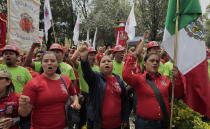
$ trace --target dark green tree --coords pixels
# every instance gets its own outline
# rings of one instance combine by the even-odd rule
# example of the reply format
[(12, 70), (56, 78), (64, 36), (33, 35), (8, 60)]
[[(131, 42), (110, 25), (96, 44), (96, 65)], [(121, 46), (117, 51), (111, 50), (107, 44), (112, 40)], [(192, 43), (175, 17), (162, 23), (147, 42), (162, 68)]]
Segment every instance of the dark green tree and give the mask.
[(205, 38), (206, 44), (210, 49), (210, 4), (209, 4), (206, 9), (206, 12), (203, 16), (203, 18), (205, 22), (204, 28)]
[(137, 6), (136, 10), (140, 10), (137, 12), (139, 12), (136, 16), (137, 18), (138, 16), (137, 21), (139, 24), (137, 27), (137, 30), (141, 32), (138, 33), (142, 33), (147, 29), (149, 29), (151, 32), (150, 36), (150, 40), (153, 40), (162, 41), (163, 34), (165, 25), (165, 21), (167, 12), (168, 0), (136, 0), (136, 4)]
[(126, 20), (129, 14), (130, 9), (131, 7), (125, 0), (121, 0), (121, 2), (116, 0), (103, 0), (105, 1), (99, 0), (93, 0), (89, 7), (90, 7), (90, 12), (87, 19), (82, 21), (81, 27), (81, 31), (80, 35), (81, 39), (86, 39), (86, 33), (89, 28), (90, 32), (90, 38), (93, 39), (96, 27), (98, 28), (97, 39), (97, 46), (102, 45), (115, 44), (115, 36), (114, 23), (118, 20), (122, 20), (120, 19)]

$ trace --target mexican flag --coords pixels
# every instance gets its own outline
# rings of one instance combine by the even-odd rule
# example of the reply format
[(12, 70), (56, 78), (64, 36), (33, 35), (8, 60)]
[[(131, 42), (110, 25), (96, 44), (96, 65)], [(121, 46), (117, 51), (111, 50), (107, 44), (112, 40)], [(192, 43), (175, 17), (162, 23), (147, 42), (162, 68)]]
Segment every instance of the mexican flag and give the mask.
[(208, 74), (208, 68), (205, 44), (204, 40), (203, 42), (204, 36), (202, 30), (203, 23), (202, 22), (201, 15), (202, 13), (199, 0), (180, 0), (179, 11), (180, 12), (176, 13), (176, 8), (177, 0), (169, 0), (168, 8), (167, 13), (166, 22), (163, 40), (163, 46), (172, 59), (174, 58), (174, 53), (175, 31), (175, 27), (176, 15), (179, 15), (178, 37), (177, 64), (180, 71), (185, 75), (186, 79), (186, 94), (185, 101), (190, 107), (196, 111), (209, 117), (210, 119), (210, 86)]

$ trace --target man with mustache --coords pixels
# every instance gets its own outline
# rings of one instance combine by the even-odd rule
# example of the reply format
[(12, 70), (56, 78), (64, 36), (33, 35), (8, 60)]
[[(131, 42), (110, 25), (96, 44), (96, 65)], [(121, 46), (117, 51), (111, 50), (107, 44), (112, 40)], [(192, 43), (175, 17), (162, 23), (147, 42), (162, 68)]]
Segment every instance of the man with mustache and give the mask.
[(113, 73), (117, 74), (118, 75), (122, 78), (122, 71), (124, 64), (123, 60), (124, 56), (125, 50), (121, 45), (118, 45), (114, 47), (113, 52), (114, 57), (113, 64)]
[(20, 54), (18, 50), (15, 46), (11, 45), (6, 45), (3, 50), (3, 57), (5, 64), (4, 66), (4, 64), (0, 64), (0, 68), (2, 68), (8, 70), (10, 73), (11, 71), (12, 77), (12, 81), (15, 87), (15, 92), (16, 92), (21, 94), (24, 86), (25, 86), (25, 85), (32, 77), (29, 71), (25, 68), (21, 66), (19, 66), (17, 65), (17, 61), (18, 57)]

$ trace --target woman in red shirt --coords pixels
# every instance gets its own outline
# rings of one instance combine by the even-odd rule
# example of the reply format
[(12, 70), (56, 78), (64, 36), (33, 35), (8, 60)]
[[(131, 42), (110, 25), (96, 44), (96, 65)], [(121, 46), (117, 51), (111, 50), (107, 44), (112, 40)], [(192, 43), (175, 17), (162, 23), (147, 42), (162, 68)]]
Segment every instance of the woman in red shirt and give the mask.
[[(68, 95), (63, 82), (62, 81), (59, 75), (60, 73), (58, 66), (59, 66), (55, 53), (49, 51), (44, 54), (42, 59), (41, 61), (42, 65), (43, 73), (29, 81), (26, 85), (23, 90), (23, 96), (22, 94), (19, 100), (19, 108), (18, 110), (20, 115), (24, 117), (28, 115), (31, 111), (32, 112), (31, 119), (31, 129), (63, 129), (68, 126), (67, 125), (65, 114), (64, 106), (68, 99)], [(76, 91), (70, 79), (66, 76), (62, 74), (70, 93), (73, 97), (73, 102), (71, 106), (74, 108), (79, 109), (80, 107), (76, 93)]]
[[(159, 66), (160, 62), (160, 55), (156, 53), (151, 53), (147, 55), (146, 56), (144, 60), (144, 65), (145, 69), (144, 74), (140, 73), (136, 74), (132, 72), (132, 64), (136, 61), (136, 57), (134, 53), (128, 55), (127, 60), (124, 66), (123, 71), (123, 78), (125, 82), (134, 87), (134, 89), (136, 92), (138, 100), (137, 105), (137, 114), (136, 118), (135, 127), (137, 129), (163, 129), (161, 123), (163, 119), (163, 114), (161, 110), (161, 108), (153, 90), (149, 85), (146, 80), (148, 79), (154, 83), (159, 90), (162, 96), (167, 111), (166, 112), (167, 116), (170, 112), (170, 105), (168, 100), (171, 93), (172, 84), (171, 83), (169, 79), (165, 76), (160, 74), (158, 71)], [(175, 97), (181, 98), (184, 94), (184, 84), (181, 75), (178, 70), (175, 66), (172, 71), (173, 76), (175, 80)]]
[(11, 80), (11, 73), (4, 69), (0, 69), (0, 128), (7, 129), (19, 129), (18, 125), (17, 124), (19, 123), (20, 119), (18, 115), (18, 100), (20, 96), (19, 94), (15, 93), (14, 92), (14, 86)]

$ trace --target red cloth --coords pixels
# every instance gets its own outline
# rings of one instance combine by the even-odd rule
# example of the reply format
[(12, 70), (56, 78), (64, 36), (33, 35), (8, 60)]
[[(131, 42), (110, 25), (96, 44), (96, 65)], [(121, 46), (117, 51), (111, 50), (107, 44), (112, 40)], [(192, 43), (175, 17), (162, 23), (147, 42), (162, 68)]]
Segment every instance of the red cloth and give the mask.
[(190, 107), (196, 111), (209, 117), (210, 119), (210, 86), (208, 74), (208, 65), (207, 60), (204, 60), (203, 62), (186, 74), (185, 73), (186, 81), (186, 94), (185, 101), (188, 105)]
[(104, 55), (104, 53), (98, 53), (96, 56), (96, 63), (98, 66), (101, 59)]
[(117, 128), (115, 127), (120, 127), (121, 123), (121, 100), (121, 88), (118, 82), (117, 81), (116, 77), (106, 77), (107, 83), (107, 85), (104, 97), (102, 112), (102, 128), (108, 129)]
[[(132, 65), (135, 61), (135, 57), (129, 55), (123, 69), (122, 75), (125, 82), (130, 85), (133, 86), (136, 92), (138, 100), (137, 105), (137, 114), (142, 117), (147, 119), (154, 120), (159, 120), (163, 119), (162, 111), (161, 111), (160, 107), (153, 90), (152, 89), (147, 83), (146, 81), (146, 77), (147, 77), (153, 81), (160, 91), (163, 97), (165, 104), (166, 104), (168, 113), (170, 113), (170, 105), (168, 100), (169, 96), (171, 93), (171, 85), (172, 87), (170, 80), (166, 76), (159, 74), (154, 78), (149, 75), (149, 73), (145, 72), (145, 74), (137, 73), (139, 74), (132, 73)], [(175, 80), (175, 97), (180, 98), (184, 96), (184, 83), (181, 77), (177, 77)]]
[[(4, 14), (0, 13), (0, 48), (4, 48), (4, 47), (6, 44), (6, 22), (5, 22), (7, 17), (6, 14)], [(4, 20), (1, 20), (2, 19)]]
[(125, 26), (120, 26), (122, 27), (116, 27), (115, 30), (116, 41), (117, 43), (118, 32), (119, 34), (119, 45), (124, 46), (122, 47), (126, 47), (127, 35), (127, 33), (125, 31)]
[[(30, 97), (30, 103), (35, 106), (34, 107), (32, 112), (31, 121), (31, 128), (38, 129), (62, 129), (66, 127), (67, 126), (66, 121), (65, 115), (64, 106), (68, 98), (68, 95), (63, 83), (61, 79), (55, 80), (51, 80), (47, 78), (46, 78), (44, 74), (41, 74), (41, 75), (37, 77), (30, 80), (26, 85), (23, 90), (23, 95), (25, 95)], [(75, 95), (76, 91), (71, 81), (67, 76), (63, 75), (62, 75), (69, 89), (71, 95)]]
[(28, 69), (32, 77), (34, 78), (40, 75), (39, 74), (38, 72), (35, 72), (31, 69), (33, 68), (28, 67), (24, 67)]
[[(0, 108), (1, 112), (2, 110), (4, 111), (0, 113), (0, 117), (5, 116), (3, 117), (8, 117), (13, 118), (18, 116), (18, 112), (19, 102), (18, 104), (19, 100), (18, 102), (20, 95), (21, 94), (14, 93), (10, 93), (8, 97), (2, 98), (0, 100)], [(19, 129), (19, 127), (18, 126), (14, 126), (9, 129)]]

